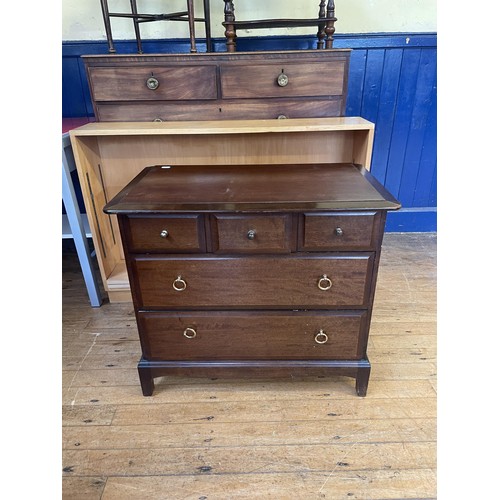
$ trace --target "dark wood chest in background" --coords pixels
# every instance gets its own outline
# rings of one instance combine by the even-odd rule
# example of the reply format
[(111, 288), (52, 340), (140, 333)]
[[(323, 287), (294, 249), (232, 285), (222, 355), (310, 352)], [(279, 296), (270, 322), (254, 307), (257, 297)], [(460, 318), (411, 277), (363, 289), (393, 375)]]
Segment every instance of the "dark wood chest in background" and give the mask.
[(146, 168), (104, 207), (104, 211), (118, 217), (143, 354), (138, 367), (144, 395), (152, 395), (155, 377), (177, 373), (221, 375), (225, 373), (338, 374), (355, 377), (358, 396), (366, 395), (370, 369), (366, 351), (386, 211), (399, 208), (399, 204), (362, 166), (347, 164), (189, 166), (167, 165)]
[(115, 55), (83, 56), (97, 121), (159, 121), (257, 119), (331, 117), (344, 116), (350, 53), (348, 49), (310, 50), (277, 52), (185, 54)]

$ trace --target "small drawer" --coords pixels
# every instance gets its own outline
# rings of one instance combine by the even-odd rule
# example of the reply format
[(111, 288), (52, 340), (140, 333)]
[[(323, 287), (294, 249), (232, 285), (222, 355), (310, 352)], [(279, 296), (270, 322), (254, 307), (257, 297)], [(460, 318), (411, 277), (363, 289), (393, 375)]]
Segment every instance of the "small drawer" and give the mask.
[(216, 66), (173, 66), (167, 67), (147, 66), (121, 67), (99, 67), (89, 68), (89, 79), (94, 101), (127, 101), (162, 100), (194, 100), (217, 99)]
[(335, 359), (339, 360), (352, 359), (361, 359), (363, 349), (360, 341), (367, 327), (367, 311), (317, 311), (313, 313), (302, 311), (267, 311), (247, 312), (217, 311), (210, 312), (138, 312), (138, 321), (144, 358), (150, 360), (248, 360), (255, 359), (294, 360)]
[(345, 61), (332, 61), (327, 64), (317, 63), (308, 63), (300, 64), (287, 61), (273, 61), (269, 64), (258, 64), (249, 66), (237, 65), (227, 65), (221, 64), (221, 80), (222, 98), (298, 97), (331, 96), (343, 94)]
[(206, 255), (178, 257), (174, 256), (141, 256), (132, 259), (131, 265), (135, 283), (134, 293), (136, 302), (139, 307), (156, 308), (203, 309), (300, 309), (367, 308), (369, 297), (374, 254), (361, 252), (346, 254), (338, 252), (330, 255), (320, 254), (290, 254), (286, 256), (210, 256)]
[(288, 215), (234, 215), (216, 214), (211, 216), (213, 251), (217, 253), (287, 253), (291, 252), (290, 219)]
[(193, 215), (171, 216), (129, 217), (126, 219), (128, 247), (130, 252), (148, 253), (153, 252), (160, 253), (185, 252), (189, 253), (204, 252), (206, 248), (203, 216), (198, 214)]
[(354, 212), (350, 213), (318, 213), (304, 214), (299, 220), (299, 236), (300, 234), (298, 249), (304, 251), (347, 250), (371, 250), (375, 248), (378, 223), (380, 216), (377, 212), (365, 212), (359, 213)]

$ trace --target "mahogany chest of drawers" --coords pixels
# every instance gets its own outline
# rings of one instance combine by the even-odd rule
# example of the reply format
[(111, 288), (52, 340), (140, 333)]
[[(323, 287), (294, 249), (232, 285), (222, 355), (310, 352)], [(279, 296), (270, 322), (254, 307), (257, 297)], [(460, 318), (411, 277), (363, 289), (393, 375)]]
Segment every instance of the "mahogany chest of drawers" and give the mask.
[(83, 56), (95, 114), (97, 121), (159, 121), (300, 118), (344, 116), (350, 53), (350, 49), (333, 49), (329, 50), (307, 50), (278, 52), (177, 54), (120, 55)]
[(214, 375), (253, 372), (261, 374), (339, 374), (356, 378), (357, 395), (366, 395), (370, 369), (366, 351), (386, 212), (400, 207), (399, 203), (362, 166), (346, 163), (337, 164), (188, 166), (166, 165), (145, 168), (103, 208), (106, 214), (117, 214), (142, 348), (142, 356), (138, 368), (143, 394), (153, 394), (155, 377), (176, 374)]

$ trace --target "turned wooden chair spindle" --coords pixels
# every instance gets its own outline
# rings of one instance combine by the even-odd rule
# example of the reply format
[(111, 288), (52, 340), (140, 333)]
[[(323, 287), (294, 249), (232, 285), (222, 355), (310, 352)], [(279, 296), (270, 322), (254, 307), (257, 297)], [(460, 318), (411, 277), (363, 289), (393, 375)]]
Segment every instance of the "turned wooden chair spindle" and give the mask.
[(338, 20), (335, 16), (335, 9), (334, 0), (320, 0), (318, 16), (316, 18), (302, 19), (295, 19), (291, 18), (283, 19), (265, 19), (237, 21), (235, 17), (235, 9), (233, 0), (224, 0), (224, 22), (222, 23), (225, 28), (226, 46), (228, 52), (236, 52), (236, 47), (237, 29), (244, 29), (281, 28), (289, 28), (313, 26), (318, 26), (317, 39), (317, 49), (333, 49), (333, 37), (335, 30), (334, 23)]
[(189, 27), (190, 47), (190, 52), (194, 53), (197, 52), (195, 36), (195, 22), (203, 22), (205, 26), (206, 47), (208, 52), (212, 51), (211, 33), (210, 24), (210, 4), (209, 0), (203, 0), (204, 6), (204, 18), (195, 18), (193, 0), (186, 0), (186, 11), (163, 14), (143, 14), (139, 12), (136, 0), (130, 0), (131, 13), (109, 12), (108, 0), (101, 0), (101, 5), (106, 35), (108, 43), (108, 49), (109, 53), (116, 53), (112, 34), (111, 23), (111, 18), (125, 18), (132, 19), (133, 21), (138, 53), (143, 53), (142, 42), (140, 31), (140, 23), (160, 21), (181, 21), (188, 22)]

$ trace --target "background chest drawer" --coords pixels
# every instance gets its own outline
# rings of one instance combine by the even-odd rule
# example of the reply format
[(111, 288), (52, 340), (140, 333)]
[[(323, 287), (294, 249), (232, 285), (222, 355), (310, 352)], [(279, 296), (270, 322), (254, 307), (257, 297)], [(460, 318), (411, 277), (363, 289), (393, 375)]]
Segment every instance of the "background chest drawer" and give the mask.
[(164, 253), (173, 252), (203, 252), (205, 249), (205, 237), (203, 221), (203, 217), (198, 214), (189, 215), (148, 217), (128, 217), (124, 223), (126, 227), (126, 232), (129, 248), (131, 252), (160, 252)]
[(381, 215), (374, 212), (352, 212), (350, 213), (312, 213), (301, 216), (299, 223), (299, 250), (308, 251), (343, 250), (368, 250), (375, 249), (377, 231)]
[(178, 258), (172, 257), (137, 257), (132, 260), (132, 266), (137, 284), (139, 307), (174, 308), (243, 308), (247, 309), (262, 308), (300, 308), (363, 307), (368, 303), (371, 272), (373, 265), (373, 254), (369, 253), (303, 256), (292, 255), (285, 257), (252, 256), (219, 258), (208, 256)]
[(358, 341), (361, 331), (366, 328), (367, 311), (318, 312), (236, 312), (171, 312), (139, 312), (138, 317), (139, 326), (145, 335), (143, 344), (145, 357), (151, 360), (160, 359), (171, 360), (194, 359), (217, 360), (234, 359), (355, 359), (361, 356)]
[(322, 96), (331, 95), (341, 95), (343, 91), (344, 75), (344, 65), (342, 61), (332, 61), (331, 64), (311, 63), (296, 64), (287, 60), (281, 61), (277, 60), (270, 64), (258, 64), (250, 66), (232, 65), (221, 65), (221, 84), (222, 98), (290, 97)]
[(227, 253), (287, 253), (291, 251), (291, 220), (289, 216), (285, 215), (234, 215), (216, 214), (211, 217), (212, 238), (214, 252)]
[(216, 66), (206, 66), (167, 66), (163, 67), (151, 66), (137, 66), (111, 67), (107, 68), (97, 67), (89, 69), (89, 82), (93, 90), (94, 100), (114, 101), (167, 100), (217, 99), (216, 72)]
[[(240, 119), (243, 115), (247, 119), (275, 119), (279, 117), (292, 118), (306, 118), (312, 116), (323, 117), (340, 116), (342, 107), (342, 98), (298, 99), (285, 98), (277, 100), (265, 101), (258, 99), (241, 99), (218, 101), (177, 102), (171, 101), (157, 102), (159, 101), (149, 102), (131, 101), (126, 103), (100, 102), (95, 104), (97, 113), (102, 121), (128, 121), (133, 117), (134, 121), (191, 121)], [(195, 114), (193, 108), (197, 109)]]

